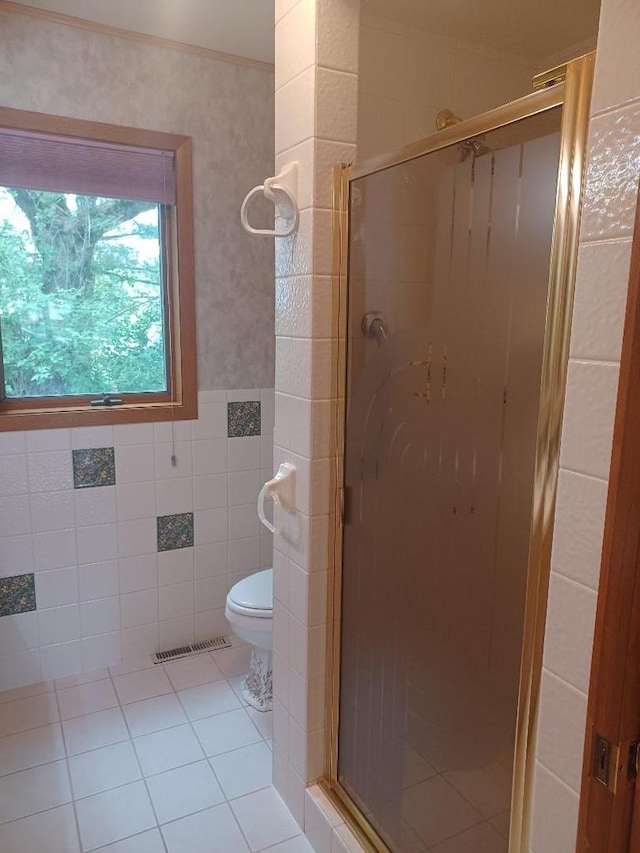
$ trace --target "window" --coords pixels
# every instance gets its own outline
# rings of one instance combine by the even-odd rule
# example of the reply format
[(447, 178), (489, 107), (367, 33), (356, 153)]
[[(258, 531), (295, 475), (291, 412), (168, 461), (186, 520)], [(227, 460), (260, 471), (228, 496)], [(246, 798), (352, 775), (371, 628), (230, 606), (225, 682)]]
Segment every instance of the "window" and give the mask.
[(92, 123), (0, 108), (0, 430), (191, 418), (196, 416), (196, 384), (190, 140), (186, 137)]

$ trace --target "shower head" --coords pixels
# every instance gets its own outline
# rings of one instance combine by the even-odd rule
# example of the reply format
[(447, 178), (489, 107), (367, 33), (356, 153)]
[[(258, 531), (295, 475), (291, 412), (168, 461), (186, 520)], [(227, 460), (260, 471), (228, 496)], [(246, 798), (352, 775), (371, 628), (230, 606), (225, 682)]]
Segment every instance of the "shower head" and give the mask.
[(491, 149), (486, 144), (484, 140), (484, 136), (479, 136), (468, 140), (461, 144), (460, 155), (460, 162), (464, 162), (469, 156), (473, 156), (474, 160), (477, 156), (482, 156), (491, 152)]
[[(460, 162), (464, 162), (471, 154), (474, 158), (491, 152), (491, 150), (485, 143), (485, 135), (481, 135), (467, 140), (461, 145)], [(443, 109), (436, 115), (436, 126), (439, 131), (447, 129), (459, 124), (462, 120), (449, 109)]]

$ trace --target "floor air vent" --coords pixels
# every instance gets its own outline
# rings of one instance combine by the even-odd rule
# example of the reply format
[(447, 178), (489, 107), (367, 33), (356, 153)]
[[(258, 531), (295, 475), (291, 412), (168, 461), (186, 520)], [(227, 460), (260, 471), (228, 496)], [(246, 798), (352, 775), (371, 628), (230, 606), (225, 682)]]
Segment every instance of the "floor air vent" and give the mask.
[(152, 657), (155, 664), (167, 662), (188, 656), (223, 649), (231, 648), (232, 646), (228, 639), (222, 636), (209, 640), (203, 641), (189, 645), (182, 646), (165, 651), (155, 652)]

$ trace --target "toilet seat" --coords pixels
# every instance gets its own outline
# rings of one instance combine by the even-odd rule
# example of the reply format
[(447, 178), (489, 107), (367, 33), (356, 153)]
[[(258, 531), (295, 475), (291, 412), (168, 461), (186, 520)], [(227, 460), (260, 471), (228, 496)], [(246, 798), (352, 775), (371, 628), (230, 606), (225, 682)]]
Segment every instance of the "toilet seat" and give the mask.
[(273, 618), (273, 569), (267, 569), (251, 575), (235, 584), (229, 592), (227, 598), (227, 606), (231, 611), (240, 615), (256, 618)]

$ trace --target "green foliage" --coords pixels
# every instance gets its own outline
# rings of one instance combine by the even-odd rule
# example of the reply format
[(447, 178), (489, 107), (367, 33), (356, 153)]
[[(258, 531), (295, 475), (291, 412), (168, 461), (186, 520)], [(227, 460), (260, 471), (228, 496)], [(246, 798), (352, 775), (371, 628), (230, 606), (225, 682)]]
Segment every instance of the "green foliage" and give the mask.
[(158, 226), (148, 224), (149, 214), (140, 222), (135, 218), (156, 206), (134, 202), (29, 191), (0, 189), (0, 212), (10, 209), (9, 192), (26, 218), (14, 215), (0, 216), (0, 319), (7, 395), (11, 397), (140, 392), (158, 391), (166, 389), (163, 323), (163, 305)]

